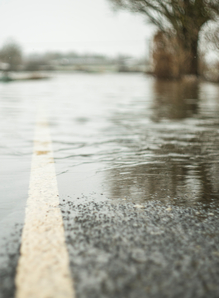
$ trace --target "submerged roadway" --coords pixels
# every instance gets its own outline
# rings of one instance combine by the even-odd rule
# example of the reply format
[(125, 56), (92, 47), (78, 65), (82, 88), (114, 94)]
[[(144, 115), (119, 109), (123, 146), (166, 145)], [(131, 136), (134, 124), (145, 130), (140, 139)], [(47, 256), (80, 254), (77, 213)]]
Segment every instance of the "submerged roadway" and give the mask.
[(93, 298), (198, 297), (219, 297), (219, 185), (218, 181), (219, 167), (219, 89), (217, 85), (193, 83), (158, 83), (153, 79), (138, 75), (112, 75), (60, 74), (46, 82), (16, 82), (0, 86), (1, 140), (0, 153), (1, 201), (0, 214), (0, 298), (56, 298), (62, 297)]

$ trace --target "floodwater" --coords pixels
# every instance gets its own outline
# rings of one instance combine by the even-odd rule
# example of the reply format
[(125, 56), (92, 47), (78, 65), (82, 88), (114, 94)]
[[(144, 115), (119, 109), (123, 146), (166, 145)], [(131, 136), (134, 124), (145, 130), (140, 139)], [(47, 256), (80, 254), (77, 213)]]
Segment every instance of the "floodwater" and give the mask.
[(1, 166), (0, 170), (1, 182), (0, 189), (1, 195), (0, 222), (6, 226), (22, 217), (27, 197), (34, 132), (37, 108), (44, 104), (51, 130), (59, 190), (61, 199), (77, 199), (78, 195), (96, 200), (108, 198), (115, 201), (120, 200), (129, 201), (137, 203), (155, 199), (188, 206), (198, 205), (204, 208), (215, 208), (219, 202), (219, 86), (214, 84), (189, 80), (181, 82), (158, 81), (151, 77), (140, 74), (64, 74), (53, 74), (51, 80), (14, 82), (0, 85), (0, 116), (1, 133), (0, 154)]
[[(218, 297), (218, 225), (219, 201), (219, 85), (203, 82), (188, 81), (180, 82), (162, 82), (141, 74), (107, 74), (53, 73), (51, 80), (11, 82), (7, 84), (0, 84), (0, 176), (1, 180), (0, 187), (0, 297), (14, 297), (15, 289), (15, 278), (28, 193), (36, 116), (43, 109), (46, 113), (51, 132), (61, 207), (70, 262), (71, 273), (74, 280), (77, 297), (143, 297), (162, 296), (175, 297), (185, 293), (189, 297)], [(143, 209), (137, 209), (141, 205), (145, 205)]]

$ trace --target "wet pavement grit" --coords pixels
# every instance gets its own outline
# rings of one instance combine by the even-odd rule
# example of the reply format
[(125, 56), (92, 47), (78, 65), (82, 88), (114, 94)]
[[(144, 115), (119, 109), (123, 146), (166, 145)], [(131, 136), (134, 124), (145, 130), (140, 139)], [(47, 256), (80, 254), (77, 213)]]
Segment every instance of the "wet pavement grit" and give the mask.
[(219, 291), (218, 281), (219, 271), (219, 239), (218, 235), (219, 209), (212, 213), (195, 208), (181, 208), (177, 206), (162, 203), (158, 201), (149, 202), (143, 205), (127, 203), (112, 204), (108, 201), (96, 203), (97, 202), (89, 202), (79, 203), (69, 201), (61, 205), (65, 223), (66, 239), (71, 260), (70, 265), (75, 282), (77, 297), (143, 297), (218, 297)]
[[(148, 202), (142, 205), (138, 204), (120, 202), (115, 204), (107, 200), (96, 202), (84, 197), (75, 202), (64, 200), (60, 205), (64, 221), (66, 241), (70, 260), (70, 267), (75, 286), (76, 297), (134, 297), (218, 297), (219, 291), (218, 281), (219, 271), (219, 239), (218, 235), (219, 215), (219, 210), (204, 210), (198, 207), (194, 208), (189, 207), (185, 208), (169, 204), (164, 204), (159, 201)], [(12, 297), (13, 291), (12, 285), (15, 274), (14, 270), (18, 257), (18, 253), (10, 256), (5, 265), (4, 271), (1, 270), (1, 297)], [(20, 234), (15, 232), (17, 239)]]

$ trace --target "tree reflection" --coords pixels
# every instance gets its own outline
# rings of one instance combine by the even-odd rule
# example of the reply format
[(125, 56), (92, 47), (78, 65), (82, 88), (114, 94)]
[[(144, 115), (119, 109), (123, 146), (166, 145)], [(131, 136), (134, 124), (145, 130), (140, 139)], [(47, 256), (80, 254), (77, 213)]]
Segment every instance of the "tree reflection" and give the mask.
[[(218, 111), (212, 108), (207, 111), (207, 106), (204, 112), (200, 115), (199, 104), (205, 100), (200, 95), (198, 82), (160, 82), (158, 81), (154, 83), (152, 110), (152, 118), (150, 124), (142, 125), (143, 121), (140, 119), (144, 113), (135, 114), (130, 111), (126, 111), (127, 115), (122, 114), (126, 122), (113, 120), (118, 125), (118, 131), (122, 131), (124, 135), (120, 135), (117, 141), (119, 146), (123, 139), (129, 137), (129, 142), (126, 142), (124, 154), (119, 161), (114, 160), (111, 169), (107, 175), (107, 183), (109, 187), (110, 196), (113, 198), (125, 198), (130, 199), (135, 202), (141, 202), (146, 200), (157, 199), (166, 200), (178, 203), (193, 204), (197, 202), (201, 202), (203, 206), (209, 206), (212, 202), (219, 204), (219, 184), (217, 179), (219, 172), (219, 149)], [(125, 125), (127, 125), (127, 119), (131, 119), (134, 123), (125, 130)], [(209, 124), (209, 118), (204, 118), (206, 111), (211, 120)], [(136, 132), (138, 128), (138, 138), (136, 141)], [(209, 98), (213, 103), (215, 98)], [(194, 122), (194, 114), (196, 117), (196, 122)], [(187, 122), (181, 121), (187, 118)], [(133, 142), (130, 141), (133, 135)]]
[(199, 84), (197, 80), (195, 81), (183, 80), (185, 81), (167, 81), (156, 80), (154, 83), (154, 99), (153, 108), (154, 110), (153, 121), (159, 121), (163, 118), (174, 119), (181, 119), (193, 116), (193, 115), (197, 114), (198, 110), (199, 92)]

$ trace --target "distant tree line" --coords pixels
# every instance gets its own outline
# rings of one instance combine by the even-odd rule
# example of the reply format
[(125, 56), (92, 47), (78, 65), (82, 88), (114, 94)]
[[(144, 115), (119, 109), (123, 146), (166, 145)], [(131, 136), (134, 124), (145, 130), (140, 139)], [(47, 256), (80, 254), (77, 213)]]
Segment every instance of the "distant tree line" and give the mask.
[(0, 71), (2, 71), (6, 74), (11, 71), (28, 71), (32, 72), (43, 71), (64, 70), (88, 72), (108, 71), (123, 72), (143, 72), (145, 67), (146, 63), (144, 58), (134, 58), (130, 56), (120, 54), (114, 57), (110, 57), (105, 55), (93, 53), (78, 53), (73, 51), (65, 52), (52, 51), (43, 53), (32, 53), (24, 55), (20, 46), (20, 45), (13, 41), (9, 41), (4, 44), (2, 48), (0, 48)]

